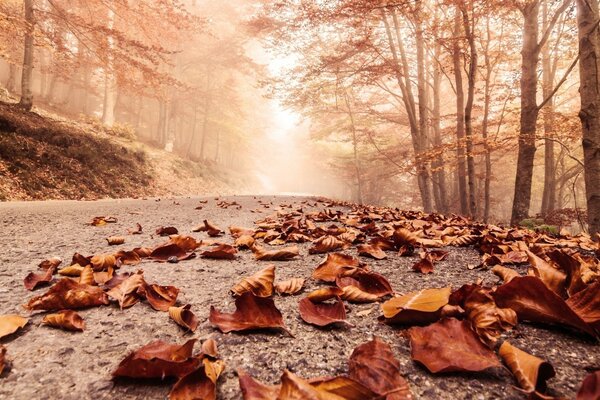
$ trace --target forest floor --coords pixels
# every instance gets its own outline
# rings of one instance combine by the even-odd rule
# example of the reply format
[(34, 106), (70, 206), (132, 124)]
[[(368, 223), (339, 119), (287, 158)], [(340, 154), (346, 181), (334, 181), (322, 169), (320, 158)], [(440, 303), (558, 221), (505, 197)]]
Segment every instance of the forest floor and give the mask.
[[(146, 260), (135, 266), (122, 266), (121, 271), (143, 270), (146, 281), (180, 288), (178, 302), (191, 305), (200, 322), (198, 330), (188, 335), (163, 312), (155, 311), (143, 302), (124, 310), (113, 304), (80, 311), (87, 328), (79, 334), (41, 326), (42, 313), (34, 313), (24, 329), (0, 340), (7, 350), (6, 357), (10, 365), (0, 377), (0, 398), (17, 400), (54, 398), (69, 399), (129, 399), (166, 398), (174, 380), (156, 381), (111, 380), (111, 373), (126, 355), (144, 345), (157, 339), (180, 344), (191, 338), (215, 339), (226, 368), (218, 383), (218, 399), (242, 399), (235, 370), (242, 368), (260, 381), (276, 383), (285, 368), (304, 378), (344, 374), (348, 369), (348, 358), (356, 346), (378, 336), (391, 346), (415, 399), (524, 399), (510, 373), (503, 369), (485, 373), (457, 373), (433, 375), (411, 360), (409, 342), (403, 329), (378, 322), (381, 304), (348, 304), (348, 321), (353, 327), (320, 329), (303, 322), (298, 313), (298, 300), (305, 295), (275, 296), (275, 303), (293, 336), (280, 332), (222, 333), (208, 322), (210, 305), (221, 311), (232, 312), (235, 304), (229, 289), (242, 278), (264, 268), (269, 262), (256, 261), (251, 251), (239, 251), (235, 260), (192, 259), (173, 264)], [(124, 200), (19, 202), (0, 203), (0, 314), (16, 313), (26, 315), (22, 305), (32, 297), (46, 292), (46, 287), (30, 292), (23, 287), (23, 278), (43, 260), (56, 255), (64, 260), (62, 266), (68, 265), (73, 253), (89, 254), (110, 253), (116, 250), (104, 240), (110, 236), (125, 236), (125, 248), (154, 245), (165, 241), (153, 233), (159, 226), (175, 226), (181, 234), (207, 239), (206, 232), (191, 233), (206, 218), (224, 230), (231, 225), (253, 227), (254, 222), (277, 211), (281, 203), (307, 212), (324, 210), (323, 204), (307, 198), (238, 196), (218, 199), (237, 203), (241, 206), (219, 207), (215, 198), (173, 198)], [(550, 394), (573, 398), (587, 370), (600, 366), (600, 353), (598, 344), (570, 331), (521, 323), (504, 335), (511, 343), (550, 362), (556, 368), (556, 377), (548, 381)], [(402, 257), (392, 253), (384, 260), (360, 259), (389, 280), (396, 293), (405, 293), (426, 288), (459, 287), (479, 280), (488, 285), (496, 284), (499, 279), (488, 270), (469, 267), (481, 264), (480, 253), (471, 247), (447, 247), (448, 257), (436, 264), (433, 274), (424, 275), (410, 270), (419, 256)], [(310, 255), (307, 250), (311, 243), (300, 244), (300, 256), (288, 262), (276, 262), (276, 281), (300, 277), (306, 279), (304, 294), (323, 286), (311, 278), (312, 271), (325, 257), (321, 254)], [(94, 216), (116, 216), (117, 222), (98, 227), (88, 225)], [(127, 231), (137, 223), (143, 226), (143, 234), (128, 236)], [(220, 240), (232, 243), (228, 231)], [(345, 253), (358, 256), (353, 247)]]
[(80, 121), (63, 118), (35, 107), (33, 112), (27, 112), (12, 104), (0, 101), (0, 200), (27, 200), (70, 199), (85, 200), (105, 198), (137, 198), (146, 196), (177, 195), (198, 195), (244, 193), (248, 179), (240, 173), (225, 170), (209, 163), (198, 163), (181, 158), (175, 154), (136, 141), (132, 134), (122, 129), (106, 129), (94, 120)]

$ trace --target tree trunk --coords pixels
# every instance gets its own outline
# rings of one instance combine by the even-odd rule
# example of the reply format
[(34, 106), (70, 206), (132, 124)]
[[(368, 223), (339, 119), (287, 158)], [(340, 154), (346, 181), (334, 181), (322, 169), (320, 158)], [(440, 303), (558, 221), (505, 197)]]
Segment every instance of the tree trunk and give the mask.
[(594, 236), (600, 232), (600, 104), (600, 35), (597, 22), (600, 16), (597, 1), (577, 0), (577, 13), (579, 48), (579, 54), (581, 109), (579, 115), (582, 126), (582, 141), (585, 167), (584, 171), (588, 216), (588, 226), (590, 235)]
[[(448, 202), (446, 184), (446, 178), (443, 159), (441, 152), (442, 143), (441, 134), (440, 88), (441, 84), (441, 71), (439, 66), (436, 62), (433, 66), (433, 106), (432, 117), (433, 139), (434, 146), (438, 149), (436, 156), (432, 164), (434, 184), (434, 188), (437, 193), (436, 200), (436, 207), (439, 213), (448, 213)], [(436, 42), (434, 50), (434, 59), (439, 60), (441, 49), (440, 43)]]
[(492, 63), (490, 59), (489, 46), (491, 39), (490, 19), (489, 16), (486, 20), (486, 39), (484, 49), (484, 60), (486, 70), (484, 88), (484, 107), (482, 125), (482, 136), (484, 144), (485, 156), (485, 167), (484, 190), (484, 200), (483, 221), (488, 224), (490, 212), (490, 192), (492, 168), (490, 147), (488, 141), (489, 120), (491, 96), (491, 89)]
[(24, 0), (25, 12), (25, 18), (27, 25), (25, 34), (24, 49), (23, 67), (21, 85), (21, 97), (19, 103), (20, 106), (27, 110), (31, 110), (33, 103), (32, 82), (34, 41), (34, 30), (35, 26), (34, 13), (34, 0)]
[(363, 204), (363, 199), (362, 195), (363, 191), (362, 186), (362, 181), (360, 167), (360, 163), (358, 155), (358, 147), (357, 132), (354, 117), (350, 103), (348, 97), (347, 93), (344, 89), (344, 97), (350, 121), (350, 124), (352, 135), (353, 152), (355, 172), (356, 176), (356, 196), (355, 201), (359, 204)]
[[(104, 71), (104, 96), (102, 120), (103, 124), (110, 127), (114, 124), (115, 120), (115, 114), (114, 116), (116, 101), (116, 83), (114, 65), (114, 55), (111, 53), (114, 46), (114, 39), (110, 33), (107, 39), (108, 47), (107, 64)], [(108, 29), (112, 30), (114, 26), (115, 13), (113, 9), (109, 7), (108, 14)]]
[(512, 211), (511, 224), (516, 225), (529, 215), (535, 151), (536, 124), (539, 110), (537, 104), (537, 70), (539, 54), (538, 35), (538, 19), (540, 4), (539, 0), (535, 0), (525, 5), (522, 10), (524, 18), (522, 54), (522, 73), (520, 82), (521, 94), (521, 107), (517, 165)]
[(461, 214), (466, 215), (470, 214), (467, 199), (467, 189), (464, 140), (465, 138), (465, 113), (464, 97), (462, 73), (460, 41), (461, 31), (461, 17), (460, 10), (457, 8), (455, 12), (454, 27), (454, 39), (452, 56), (454, 69), (456, 92), (457, 128), (456, 127), (457, 145), (457, 161), (458, 183), (458, 192), (460, 203), (460, 210)]
[(9, 74), (7, 84), (6, 86), (9, 93), (14, 93), (16, 89), (16, 85), (17, 67), (15, 64), (11, 63), (9, 65)]

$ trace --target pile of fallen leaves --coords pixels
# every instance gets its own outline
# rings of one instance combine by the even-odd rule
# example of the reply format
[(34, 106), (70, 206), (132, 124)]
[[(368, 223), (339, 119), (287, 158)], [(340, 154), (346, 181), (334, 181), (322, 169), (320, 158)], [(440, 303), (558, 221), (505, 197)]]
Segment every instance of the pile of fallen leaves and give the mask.
[[(210, 306), (209, 322), (222, 333), (273, 329), (291, 335), (276, 304), (277, 296), (296, 296), (303, 292), (305, 276), (282, 281), (276, 279), (276, 267), (268, 262), (284, 262), (300, 256), (299, 243), (310, 243), (309, 254), (323, 254), (323, 260), (313, 269), (311, 278), (322, 286), (298, 299), (298, 312), (302, 320), (319, 328), (334, 329), (346, 326), (346, 303), (382, 303), (379, 321), (403, 331), (410, 341), (412, 359), (432, 373), (488, 373), (500, 368), (508, 368), (521, 390), (531, 398), (553, 398), (546, 393), (546, 381), (556, 374), (552, 365), (503, 339), (505, 333), (523, 322), (563, 328), (597, 341), (600, 337), (600, 246), (587, 236), (551, 235), (524, 230), (477, 223), (461, 217), (354, 205), (320, 200), (322, 211), (309, 212), (282, 203), (274, 214), (255, 222), (253, 227), (230, 226), (229, 234), (207, 219), (192, 231), (207, 234), (205, 241), (181, 233), (174, 227), (159, 227), (154, 233), (169, 238), (151, 246), (85, 256), (75, 252), (69, 265), (59, 270), (61, 259), (51, 257), (39, 264), (40, 272), (31, 272), (23, 282), (29, 291), (52, 283), (48, 291), (28, 300), (24, 307), (30, 311), (44, 311), (43, 325), (77, 332), (85, 329), (85, 320), (74, 310), (102, 306), (127, 308), (144, 301), (154, 310), (165, 313), (185, 331), (194, 331), (199, 324), (190, 304), (177, 304), (178, 287), (146, 282), (142, 269), (134, 273), (118, 273), (121, 265), (138, 265), (145, 260), (173, 263), (185, 262), (197, 256), (223, 260), (235, 259), (240, 251), (252, 252), (256, 260), (267, 262), (252, 275), (239, 278), (231, 287), (236, 309), (230, 313)], [(244, 399), (411, 399), (411, 392), (389, 345), (377, 338), (356, 347), (349, 360), (348, 375), (307, 380), (283, 370), (280, 385), (269, 386), (256, 381), (244, 371), (237, 371)], [(218, 357), (217, 344), (211, 339), (204, 342), (200, 353), (194, 355), (194, 339), (181, 345), (154, 341), (127, 355), (114, 370), (113, 377), (152, 379), (177, 378), (169, 397), (173, 399), (215, 399), (218, 380), (226, 365)], [(422, 274), (435, 273), (435, 265), (447, 257), (446, 247), (472, 247), (481, 251), (481, 265), (467, 267), (491, 269), (502, 281), (492, 287), (476, 282), (454, 289), (450, 287), (425, 287), (412, 293), (396, 293), (385, 276), (371, 271), (366, 260), (420, 255), (412, 270)], [(581, 400), (600, 398), (600, 371), (587, 375), (577, 396)], [(0, 338), (13, 333), (29, 321), (19, 315), (0, 315)], [(93, 218), (91, 225), (100, 226), (118, 222), (115, 218), (102, 216)], [(123, 245), (126, 237), (108, 237), (109, 245)], [(6, 349), (0, 345), (0, 374), (4, 366)], [(220, 201), (217, 206), (240, 208), (239, 203)], [(143, 228), (139, 224), (127, 234), (140, 234)], [(272, 205), (262, 202), (262, 208), (269, 209)], [(356, 257), (346, 253), (355, 248)], [(527, 268), (525, 276), (518, 272)]]

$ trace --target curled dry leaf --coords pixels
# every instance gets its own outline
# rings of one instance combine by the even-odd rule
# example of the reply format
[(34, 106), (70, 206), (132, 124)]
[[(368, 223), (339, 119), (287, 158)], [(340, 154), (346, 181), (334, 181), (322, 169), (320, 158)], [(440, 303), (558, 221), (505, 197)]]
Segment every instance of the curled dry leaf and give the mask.
[(111, 254), (103, 254), (101, 255), (96, 255), (91, 258), (90, 263), (95, 271), (101, 271), (106, 270), (110, 267), (118, 267), (116, 257)]
[(0, 345), (0, 376), (1, 376), (5, 367), (5, 363), (6, 363), (5, 359), (6, 355), (6, 349), (4, 346)]
[(255, 244), (255, 240), (253, 236), (249, 235), (243, 235), (236, 238), (234, 243), (235, 247), (239, 248), (240, 249), (252, 249), (252, 248)]
[(334, 236), (330, 235), (325, 235), (314, 241), (313, 240), (313, 245), (309, 249), (309, 254), (318, 254), (325, 253), (342, 249), (346, 247), (346, 243), (344, 241), (340, 240)]
[(312, 277), (315, 279), (327, 282), (335, 282), (336, 277), (353, 275), (360, 268), (358, 259), (351, 256), (340, 253), (332, 253), (327, 255), (326, 259), (321, 262), (312, 273)]
[(70, 310), (62, 310), (57, 313), (44, 316), (42, 323), (49, 326), (66, 330), (73, 331), (83, 331), (85, 328), (85, 323), (82, 317), (74, 311)]
[(208, 250), (202, 251), (201, 256), (205, 258), (220, 259), (229, 259), (227, 260), (235, 259), (237, 251), (234, 247), (228, 244), (219, 244), (214, 246)]
[(244, 400), (273, 400), (277, 398), (281, 389), (281, 385), (266, 385), (257, 381), (244, 370), (237, 370), (238, 379), (242, 394)]
[(193, 229), (193, 232), (207, 232), (208, 235), (212, 237), (216, 237), (221, 235), (224, 233), (220, 228), (206, 220), (204, 220), (202, 225), (198, 226), (198, 227)]
[(539, 257), (530, 251), (527, 251), (528, 260), (531, 265), (527, 274), (537, 277), (551, 290), (562, 298), (566, 298), (566, 282), (567, 276), (565, 272), (559, 269), (551, 262), (549, 262)]
[(527, 392), (531, 393), (537, 391), (541, 392), (545, 391), (547, 380), (555, 376), (555, 371), (551, 364), (545, 361), (527, 353), (513, 346), (506, 340), (500, 347), (498, 352), (503, 361), (504, 361), (514, 376), (521, 388)]
[(155, 260), (160, 262), (164, 262), (168, 260), (173, 257), (180, 261), (189, 259), (194, 257), (195, 253), (186, 251), (185, 249), (181, 247), (177, 244), (169, 241), (154, 248), (149, 255), (149, 257)]
[[(576, 400), (598, 400), (600, 397), (600, 370), (594, 372), (587, 375), (584, 379), (578, 391), (577, 395)], [(1, 372), (1, 361), (0, 362), (0, 374)], [(1, 353), (0, 358), (1, 359)]]
[(410, 255), (414, 252), (414, 248), (418, 243), (418, 239), (414, 233), (405, 228), (399, 228), (394, 231), (392, 235), (392, 239), (396, 248), (400, 253), (402, 255)]
[(336, 297), (333, 303), (323, 302), (313, 302), (310, 298), (306, 297), (299, 301), (299, 310), (301, 318), (306, 322), (321, 327), (323, 327), (335, 324), (347, 324), (345, 308), (343, 301), (338, 297)]
[(361, 383), (375, 393), (383, 398), (390, 400), (410, 400), (412, 397), (408, 383), (400, 374), (400, 365), (397, 359), (395, 358), (391, 347), (380, 339), (376, 337), (371, 341), (360, 345), (355, 348), (349, 360), (349, 376), (356, 381)]
[(107, 283), (107, 282), (111, 280), (114, 274), (114, 269), (110, 266), (107, 271), (95, 272), (93, 274), (93, 278), (96, 284), (99, 285), (103, 285)]
[(358, 254), (362, 256), (365, 256), (380, 260), (387, 258), (386, 252), (379, 247), (375, 245), (369, 244), (361, 244), (357, 246)]
[(355, 303), (367, 303), (379, 301), (379, 297), (377, 295), (365, 292), (355, 286), (350, 285), (342, 288), (342, 292), (341, 297), (344, 300)]
[(90, 224), (90, 225), (95, 226), (103, 226), (107, 224), (108, 223), (115, 223), (117, 222), (117, 218), (111, 216), (107, 217), (103, 216), (98, 216), (93, 218)]
[(339, 277), (335, 278), (337, 286), (343, 288), (349, 286), (354, 286), (364, 292), (375, 295), (378, 297), (382, 297), (393, 293), (391, 286), (387, 279), (381, 275), (373, 272), (360, 270), (349, 276)]
[(192, 332), (196, 330), (199, 322), (197, 318), (194, 313), (190, 309), (192, 305), (188, 304), (181, 307), (169, 307), (168, 311), (171, 318), (178, 324), (188, 330)]
[(59, 274), (65, 276), (75, 277), (79, 277), (84, 268), (80, 265), (79, 264), (75, 264), (63, 268), (58, 271)]
[(235, 300), (236, 311), (231, 314), (221, 313), (211, 306), (209, 320), (212, 324), (216, 326), (224, 333), (235, 331), (242, 331), (260, 329), (280, 329), (288, 332), (283, 321), (282, 315), (271, 298), (263, 298), (255, 296), (247, 291)]
[(275, 291), (280, 295), (292, 295), (300, 292), (303, 288), (305, 280), (302, 278), (293, 278), (288, 280), (282, 281), (275, 284)]
[(75, 309), (99, 306), (109, 304), (107, 295), (101, 288), (94, 286), (80, 284), (69, 278), (63, 278), (51, 287), (45, 294), (32, 298), (24, 307), (29, 310), (48, 310)]
[(197, 369), (185, 375), (176, 382), (169, 394), (169, 400), (193, 400), (197, 399), (208, 400), (216, 400), (216, 379), (219, 377), (214, 378), (207, 374), (206, 367), (205, 365), (200, 365)]
[(574, 311), (569, 306), (564, 300), (551, 290), (539, 279), (533, 276), (514, 277), (509, 283), (502, 284), (492, 295), (498, 306), (504, 308), (511, 308), (517, 313), (518, 319), (528, 321), (546, 324), (555, 324), (568, 326), (593, 336), (598, 336), (594, 328), (588, 324)]
[(297, 246), (293, 246), (287, 247), (277, 250), (266, 251), (260, 246), (255, 245), (251, 248), (253, 252), (256, 259), (262, 261), (285, 261), (290, 260), (294, 258), (299, 255), (299, 249)]
[(136, 252), (135, 250), (129, 251), (120, 250), (116, 253), (114, 255), (117, 260), (116, 266), (125, 265), (138, 265), (141, 261), (141, 257), (140, 253)]
[(230, 226), (229, 229), (231, 235), (235, 238), (239, 238), (243, 236), (254, 236), (256, 232), (254, 229), (247, 228), (235, 226)]
[(194, 237), (190, 236), (180, 235), (171, 235), (169, 239), (171, 243), (175, 244), (187, 252), (193, 251), (200, 247), (203, 241), (197, 241)]
[(154, 309), (158, 311), (168, 311), (176, 302), (179, 291), (178, 287), (170, 286), (163, 286), (155, 284), (151, 284), (149, 285), (144, 283), (136, 289), (138, 294), (144, 296), (151, 306)]
[(24, 285), (27, 290), (33, 290), (37, 287), (48, 283), (52, 281), (54, 270), (54, 268), (48, 268), (45, 272), (41, 273), (36, 273), (30, 272), (24, 279)]
[(578, 292), (566, 300), (566, 304), (580, 317), (589, 325), (590, 325), (596, 330), (597, 336), (600, 336), (600, 280), (587, 286), (585, 289)]
[(259, 297), (270, 297), (273, 293), (273, 284), (275, 276), (275, 266), (269, 266), (251, 276), (244, 278), (231, 289), (232, 293), (238, 296), (246, 292), (250, 292)]
[(125, 243), (125, 238), (123, 237), (116, 236), (113, 236), (106, 238), (108, 245), (120, 245)]
[(15, 314), (8, 314), (6, 315), (0, 315), (0, 339), (15, 332), (19, 329), (23, 327), (28, 323), (29, 319)]
[(150, 257), (151, 253), (152, 253), (153, 249), (145, 247), (136, 247), (138, 248), (134, 248), (131, 252), (136, 253), (139, 258), (143, 258)]
[(38, 266), (41, 270), (42, 269), (46, 270), (51, 268), (55, 270), (62, 262), (62, 259), (58, 257), (54, 256), (39, 263)]
[(136, 227), (132, 229), (128, 229), (128, 234), (142, 234), (142, 228), (141, 224), (137, 223), (136, 222)]
[(338, 287), (333, 287), (329, 287), (321, 288), (313, 291), (307, 295), (307, 298), (316, 303), (326, 301), (326, 300), (341, 296), (343, 294), (343, 290)]
[(162, 236), (166, 236), (178, 234), (178, 232), (177, 228), (171, 226), (167, 227), (164, 227), (160, 226), (162, 227), (157, 228), (155, 232), (157, 235)]
[(121, 309), (131, 307), (141, 300), (137, 290), (146, 285), (143, 276), (143, 271), (140, 270), (135, 273), (113, 287), (107, 292), (107, 295), (118, 302)]
[(412, 359), (422, 364), (432, 373), (455, 372), (478, 372), (501, 365), (494, 352), (482, 343), (467, 321), (462, 321), (452, 318), (442, 320), (425, 327), (411, 327), (409, 333)]
[[(80, 284), (89, 285), (95, 285), (94, 275), (94, 271), (90, 265), (88, 265), (82, 270), (79, 278), (79, 282)], [(111, 268), (112, 270), (112, 267), (108, 267)]]
[(520, 276), (520, 274), (516, 271), (510, 268), (505, 267), (497, 265), (493, 267), (491, 271), (496, 275), (499, 277), (506, 283), (510, 282), (511, 280)]
[(432, 257), (430, 253), (424, 251), (420, 253), (420, 260), (415, 263), (412, 267), (413, 270), (421, 273), (426, 274), (433, 273), (434, 269), (434, 262)]
[(201, 348), (203, 354), (209, 356), (213, 358), (217, 358), (218, 354), (217, 344), (215, 340), (211, 338), (208, 339), (202, 343)]
[(71, 265), (75, 265), (76, 264), (82, 266), (82, 267), (87, 265), (90, 264), (91, 259), (92, 257), (91, 256), (87, 257), (84, 256), (79, 253), (75, 253), (72, 257)]
[(383, 315), (387, 323), (410, 324), (424, 324), (439, 320), (443, 307), (448, 304), (451, 291), (451, 287), (438, 289), (425, 289), (397, 297), (391, 299), (382, 304)]
[(174, 376), (179, 377), (184, 376), (193, 371), (201, 364), (201, 358), (192, 357), (193, 347), (197, 339), (191, 339), (182, 345), (171, 344), (160, 341), (154, 341), (129, 354), (119, 365), (112, 375), (116, 377), (145, 378), (163, 378), (169, 376)]

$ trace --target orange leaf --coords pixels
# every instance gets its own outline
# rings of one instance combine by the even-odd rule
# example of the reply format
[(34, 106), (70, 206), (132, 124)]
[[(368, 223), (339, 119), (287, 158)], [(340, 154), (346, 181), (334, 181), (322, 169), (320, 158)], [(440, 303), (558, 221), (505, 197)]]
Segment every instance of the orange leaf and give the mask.
[(294, 258), (299, 255), (299, 247), (295, 246), (286, 247), (278, 250), (265, 251), (262, 247), (256, 245), (251, 248), (253, 252), (256, 259), (263, 261), (285, 261), (290, 260)]
[(357, 248), (359, 255), (364, 256), (372, 257), (372, 258), (380, 260), (387, 258), (386, 254), (382, 249), (377, 246), (369, 244), (362, 244), (357, 246)]
[(107, 293), (108, 296), (119, 302), (120, 308), (122, 309), (130, 307), (136, 304), (141, 299), (138, 293), (138, 289), (146, 284), (143, 277), (143, 271), (139, 270), (134, 274), (130, 276), (115, 286), (110, 289)]
[(54, 272), (54, 268), (50, 267), (45, 272), (41, 273), (35, 273), (31, 272), (25, 277), (24, 281), (24, 285), (26, 289), (30, 290), (30, 291), (43, 284), (51, 282), (53, 277)]
[(151, 306), (154, 309), (158, 311), (167, 311), (175, 304), (179, 291), (178, 287), (170, 286), (162, 286), (155, 284), (148, 285), (144, 283), (136, 289), (138, 294), (144, 296)]
[(192, 305), (188, 304), (181, 307), (171, 307), (168, 309), (169, 315), (176, 323), (183, 327), (192, 332), (196, 330), (198, 325), (198, 319), (190, 309)]
[(214, 246), (208, 250), (201, 252), (201, 256), (205, 258), (220, 259), (235, 259), (237, 251), (234, 247), (228, 244), (220, 244), (215, 246)]
[(83, 319), (80, 315), (75, 312), (71, 310), (62, 310), (57, 313), (44, 316), (42, 323), (49, 326), (57, 328), (73, 331), (83, 331), (85, 328), (85, 323)]
[(18, 315), (12, 314), (6, 315), (0, 315), (0, 339), (15, 332), (19, 329), (23, 327), (28, 323), (29, 319)]
[(108, 245), (120, 245), (126, 242), (124, 237), (111, 236), (111, 237), (106, 238)]
[(372, 272), (359, 270), (349, 276), (339, 277), (336, 278), (336, 286), (343, 288), (347, 286), (354, 286), (364, 292), (375, 295), (378, 297), (382, 297), (393, 293), (393, 290), (386, 278), (379, 274)]
[(511, 345), (507, 340), (500, 347), (498, 352), (500, 356), (509, 368), (515, 377), (521, 388), (530, 393), (537, 391), (543, 392), (546, 387), (546, 380), (555, 376), (555, 372), (552, 365)]
[(24, 307), (29, 310), (49, 310), (72, 309), (91, 307), (110, 304), (106, 295), (101, 288), (94, 286), (80, 284), (68, 278), (63, 278), (55, 284), (43, 295), (32, 298)]
[(207, 400), (216, 400), (216, 383), (208, 377), (204, 365), (200, 365), (197, 369), (180, 378), (175, 384), (169, 394), (169, 400), (194, 400), (198, 399)]
[(387, 323), (410, 324), (422, 324), (432, 322), (438, 320), (441, 314), (443, 307), (448, 304), (451, 291), (451, 287), (439, 289), (425, 289), (397, 297), (391, 299), (382, 304), (383, 315)]
[(330, 235), (325, 235), (314, 241), (313, 240), (313, 245), (309, 249), (309, 254), (316, 254), (325, 253), (341, 249), (346, 248), (346, 243), (338, 239), (334, 236)]
[(299, 309), (301, 318), (306, 322), (318, 326), (323, 327), (335, 324), (347, 324), (345, 308), (343, 301), (338, 296), (334, 302), (335, 303), (315, 302), (308, 298), (304, 298), (299, 301)]
[(302, 291), (305, 280), (302, 278), (293, 278), (288, 280), (282, 281), (275, 284), (275, 291), (280, 295), (285, 295), (283, 294), (292, 295)]
[(62, 263), (62, 259), (58, 257), (51, 257), (51, 258), (44, 260), (37, 265), (41, 269), (48, 270), (46, 269), (53, 268), (54, 270)]
[(359, 261), (354, 257), (340, 253), (332, 253), (327, 255), (326, 259), (321, 262), (312, 273), (312, 278), (328, 282), (335, 282), (336, 278), (340, 276), (348, 276), (354, 274), (359, 268)]
[(238, 296), (246, 292), (250, 292), (259, 297), (270, 297), (273, 293), (273, 283), (275, 276), (275, 266), (269, 266), (249, 277), (244, 278), (230, 290)]

